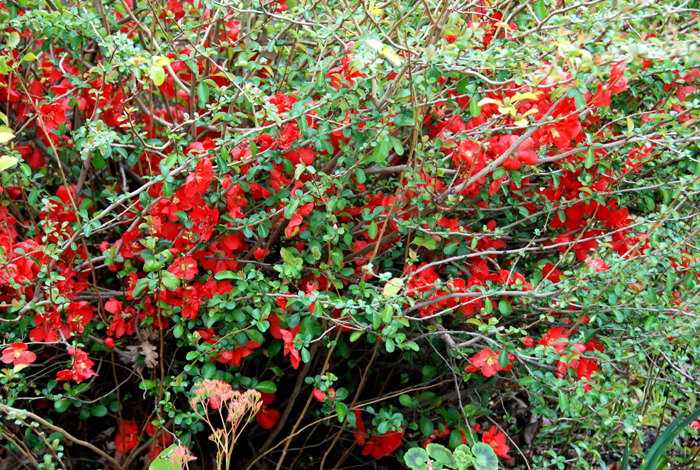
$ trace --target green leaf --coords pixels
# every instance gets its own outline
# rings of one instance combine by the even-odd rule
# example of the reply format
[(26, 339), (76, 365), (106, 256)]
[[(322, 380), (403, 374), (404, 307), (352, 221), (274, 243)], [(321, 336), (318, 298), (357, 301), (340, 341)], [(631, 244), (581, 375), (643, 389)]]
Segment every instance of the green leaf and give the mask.
[(245, 331), (245, 332), (248, 338), (252, 341), (257, 342), (255, 343), (260, 343), (264, 342), (264, 337), (261, 332), (255, 329), (249, 329)]
[(385, 161), (388, 155), (391, 145), (390, 141), (385, 139), (378, 142), (373, 151), (371, 160), (375, 162), (381, 162)]
[(377, 224), (373, 220), (368, 228), (368, 232), (369, 238), (374, 239), (376, 238), (378, 233), (378, 229)]
[(429, 458), (427, 451), (422, 448), (418, 447), (416, 448), (412, 448), (407, 451), (404, 456), (404, 460), (407, 466), (413, 470), (424, 470), (426, 469)]
[(569, 407), (569, 400), (568, 396), (562, 391), (560, 389), (558, 393), (559, 395), (559, 408), (562, 412), (563, 411), (567, 410)]
[(430, 421), (422, 417), (420, 421), (420, 429), (424, 437), (430, 437), (432, 434), (434, 430), (434, 424)]
[(183, 336), (184, 330), (183, 326), (180, 324), (176, 324), (173, 330), (173, 334), (175, 338), (179, 338)]
[(174, 449), (179, 445), (173, 444), (160, 453), (158, 457), (150, 463), (148, 470), (181, 470), (182, 467), (180, 465), (174, 466), (171, 461), (172, 454)]
[(493, 179), (496, 180), (497, 180), (501, 178), (505, 175), (506, 171), (506, 169), (502, 167), (498, 168), (493, 172)]
[(499, 310), (502, 314), (507, 316), (511, 314), (512, 312), (512, 307), (510, 303), (506, 300), (501, 300), (499, 303)]
[(502, 349), (499, 354), (498, 361), (498, 363), (501, 368), (505, 368), (508, 367), (509, 361), (508, 352), (504, 349)]
[(404, 280), (399, 278), (393, 278), (387, 282), (383, 290), (383, 295), (389, 298), (394, 297), (397, 295), (404, 285)]
[(592, 167), (594, 165), (595, 161), (595, 157), (594, 152), (592, 148), (589, 148), (587, 156), (584, 163), (585, 168), (588, 169)]
[(536, 2), (533, 7), (535, 13), (540, 20), (544, 19), (546, 16), (546, 8), (544, 0), (539, 0), (541, 1)]
[(434, 443), (428, 444), (426, 449), (430, 457), (436, 461), (447, 467), (452, 468), (456, 468), (457, 466), (452, 454), (449, 449), (440, 444)]
[(153, 82), (155, 86), (161, 86), (165, 81), (166, 76), (165, 75), (165, 69), (161, 66), (153, 65), (149, 70), (149, 76)]
[(629, 444), (627, 444), (624, 451), (622, 461), (619, 470), (629, 470), (629, 462), (628, 464), (629, 456)]
[(262, 381), (264, 382), (259, 382), (255, 387), (255, 389), (261, 392), (266, 393), (276, 393), (277, 389), (276, 384), (270, 381)]
[(353, 331), (350, 336), (350, 338), (349, 338), (351, 343), (355, 342), (361, 337), (364, 332), (362, 331)]
[(344, 422), (346, 414), (347, 414), (347, 407), (348, 406), (343, 403), (339, 402), (337, 402), (335, 406), (335, 409), (338, 416), (339, 422), (342, 423)]
[(30, 52), (26, 54), (25, 54), (21, 60), (23, 62), (32, 62), (36, 60), (37, 60), (37, 58), (34, 53)]
[(143, 268), (144, 272), (153, 272), (161, 270), (164, 266), (163, 263), (162, 263), (157, 260), (153, 258), (150, 258), (145, 261), (144, 266)]
[(219, 272), (214, 276), (216, 280), (237, 279), (238, 275), (235, 273), (231, 271), (223, 271)]
[(484, 443), (475, 443), (471, 450), (474, 456), (474, 462), (473, 462), (475, 470), (498, 470), (498, 459), (492, 447)]
[[(0, 157), (0, 171), (5, 171), (10, 168), (11, 168), (17, 164), (18, 160), (17, 158), (5, 155), (5, 156)], [(2, 140), (0, 135), (0, 143), (2, 143)], [(0, 134), (2, 134), (1, 131)]]
[(93, 406), (90, 410), (90, 412), (93, 416), (98, 417), (103, 417), (108, 413), (108, 409), (103, 405), (97, 405)]
[(6, 44), (6, 48), (9, 49), (13, 49), (18, 45), (20, 40), (20, 36), (18, 32), (10, 32), (8, 36)]
[(216, 370), (216, 365), (212, 363), (206, 363), (202, 368), (202, 376), (206, 379), (210, 379), (215, 376)]
[(198, 103), (200, 108), (205, 108), (209, 101), (209, 87), (205, 82), (200, 82), (197, 87), (197, 91)]
[(665, 450), (675, 439), (678, 435), (683, 430), (695, 419), (700, 415), (700, 407), (684, 420), (681, 423), (682, 417), (680, 416), (675, 420), (674, 420), (655, 443), (646, 455), (642, 468), (642, 470), (655, 470), (659, 459)]
[(174, 275), (168, 271), (162, 271), (162, 281), (166, 288), (172, 291), (176, 290), (180, 284), (180, 280)]
[(72, 402), (71, 400), (60, 400), (62, 401), (57, 401), (53, 404), (55, 409), (58, 413), (62, 413), (66, 411), (70, 406)]
[(479, 116), (481, 113), (481, 107), (479, 104), (481, 97), (480, 95), (476, 95), (470, 99), (470, 104), (469, 108), (471, 116), (475, 118)]
[(410, 396), (406, 394), (403, 394), (399, 396), (399, 401), (403, 406), (411, 408), (413, 407), (413, 400)]
[(454, 253), (457, 249), (459, 246), (459, 244), (455, 242), (450, 242), (452, 243), (447, 244), (444, 249), (443, 251), (446, 255), (450, 255)]
[[(473, 460), (473, 456), (471, 451), (468, 446), (461, 444), (456, 447), (453, 453), (453, 456), (459, 470), (465, 470), (472, 465)], [(457, 431), (452, 431), (457, 433), (460, 437), (460, 443), (461, 441), (461, 434)]]

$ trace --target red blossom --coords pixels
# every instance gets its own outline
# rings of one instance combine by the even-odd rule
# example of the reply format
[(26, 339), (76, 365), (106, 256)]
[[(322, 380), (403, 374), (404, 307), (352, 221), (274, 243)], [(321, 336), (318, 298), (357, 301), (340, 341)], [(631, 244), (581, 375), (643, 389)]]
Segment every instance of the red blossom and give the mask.
[(280, 415), (279, 411), (273, 408), (270, 408), (266, 406), (262, 406), (256, 415), (255, 419), (264, 429), (268, 430), (274, 428), (278, 421), (279, 421)]
[(123, 454), (133, 449), (138, 445), (139, 439), (139, 430), (136, 423), (127, 421), (123, 423), (119, 426), (119, 432), (115, 437), (115, 442), (117, 453)]
[(21, 365), (27, 365), (32, 363), (36, 360), (36, 356), (32, 351), (28, 351), (28, 347), (25, 343), (17, 342), (12, 344), (9, 348), (4, 349), (2, 355), (2, 362), (6, 364)]
[(476, 354), (473, 358), (469, 359), (470, 365), (465, 368), (465, 372), (475, 372), (481, 369), (482, 374), (486, 377), (491, 377), (501, 370), (509, 371), (512, 367), (512, 362), (513, 356), (509, 352), (509, 362), (508, 366), (504, 368), (498, 364), (499, 354), (494, 352), (489, 348), (487, 348)]
[(198, 274), (197, 262), (193, 257), (189, 255), (183, 258), (176, 258), (170, 266), (169, 265), (168, 271), (179, 279), (192, 280), (194, 276)]
[(52, 103), (45, 103), (41, 105), (39, 111), (40, 115), (40, 119), (46, 132), (50, 132), (66, 122), (66, 118), (63, 104), (59, 102)]
[(89, 359), (86, 353), (79, 349), (71, 347), (67, 349), (70, 355), (74, 356), (72, 369), (68, 369), (57, 372), (57, 380), (62, 381), (74, 380), (79, 383), (93, 376), (99, 375), (93, 371), (94, 362)]
[(497, 427), (493, 426), (490, 431), (485, 432), (482, 436), (482, 442), (487, 444), (492, 447), (497, 456), (503, 457), (508, 459), (512, 458), (507, 454), (510, 449), (510, 447), (506, 445), (506, 438), (505, 434), (501, 431), (499, 431)]

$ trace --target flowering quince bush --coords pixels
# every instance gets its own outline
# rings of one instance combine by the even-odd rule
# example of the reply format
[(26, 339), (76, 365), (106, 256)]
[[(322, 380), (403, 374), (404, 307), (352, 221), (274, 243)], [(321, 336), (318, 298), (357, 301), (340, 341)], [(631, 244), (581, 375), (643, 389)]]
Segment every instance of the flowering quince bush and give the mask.
[[(659, 0), (478, 0), (474, 1), (232, 0), (0, 0), (0, 243), (1, 459), (12, 469), (340, 468), (611, 469), (627, 444), (633, 460), (651, 446), (659, 429), (698, 406), (699, 380), (700, 208), (698, 2)], [(691, 445), (700, 425), (693, 420), (666, 459), (697, 465)]]

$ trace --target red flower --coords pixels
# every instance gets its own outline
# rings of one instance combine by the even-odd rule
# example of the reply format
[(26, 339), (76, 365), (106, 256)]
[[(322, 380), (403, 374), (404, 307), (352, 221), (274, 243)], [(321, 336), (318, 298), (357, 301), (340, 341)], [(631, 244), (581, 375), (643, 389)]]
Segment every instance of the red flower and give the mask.
[(323, 402), (324, 402), (326, 398), (326, 394), (322, 391), (319, 389), (314, 389), (312, 393), (312, 394), (318, 401)]
[(258, 247), (254, 252), (253, 254), (254, 256), (257, 260), (261, 260), (262, 258), (270, 253), (270, 250), (266, 250), (262, 247)]
[(177, 278), (182, 279), (189, 280), (193, 279), (196, 274), (198, 274), (197, 261), (191, 256), (187, 256), (184, 258), (177, 258), (174, 262), (168, 269), (169, 272), (177, 277)]
[(297, 210), (293, 215), (285, 231), (285, 235), (290, 238), (296, 235), (299, 231), (298, 227), (302, 224), (303, 220), (303, 216), (309, 215), (313, 209), (315, 203), (308, 203)]
[(46, 103), (42, 104), (39, 110), (40, 112), (40, 119), (47, 132), (50, 132), (66, 122), (66, 117), (64, 111), (63, 104), (58, 102), (53, 103)]
[(579, 362), (577, 369), (578, 379), (587, 378), (590, 383), (592, 376), (593, 373), (598, 371), (598, 367), (594, 359), (581, 358)]
[(363, 422), (361, 418), (361, 411), (357, 410), (353, 410), (355, 417), (355, 421), (358, 432), (354, 433), (354, 437), (358, 445), (362, 446), (365, 444), (366, 436), (366, 429)]
[(266, 406), (270, 405), (274, 403), (276, 397), (275, 393), (270, 393), (260, 392), (262, 405)]
[(290, 359), (294, 368), (297, 369), (299, 365), (300, 361), (300, 355), (299, 351), (294, 346), (293, 341), (296, 335), (291, 332), (287, 330), (281, 329), (282, 338), (284, 342), (284, 356), (290, 355)]
[(482, 435), (482, 442), (487, 444), (492, 447), (497, 456), (504, 457), (509, 459), (512, 458), (506, 454), (511, 449), (506, 444), (506, 438), (505, 434), (501, 431), (499, 431), (497, 427), (493, 426), (490, 431), (486, 432)]
[(280, 415), (279, 411), (273, 408), (269, 408), (263, 405), (256, 415), (256, 420), (263, 428), (268, 430), (273, 428), (277, 423), (279, 421)]
[(342, 86), (346, 86), (348, 82), (351, 88), (354, 84), (355, 80), (354, 79), (358, 77), (365, 77), (365, 75), (352, 67), (350, 63), (352, 55), (349, 53), (341, 59), (341, 67), (336, 67), (329, 70), (327, 77), (331, 79), (331, 86), (339, 90)]
[(17, 365), (23, 364), (27, 365), (34, 362), (36, 360), (36, 356), (33, 352), (26, 350), (29, 348), (25, 343), (17, 342), (12, 344), (9, 348), (4, 349), (2, 355), (2, 363)]
[(546, 334), (537, 344), (547, 347), (553, 347), (557, 352), (561, 352), (566, 347), (568, 343), (568, 339), (562, 328), (551, 328)]
[(112, 298), (107, 302), (105, 304), (105, 310), (113, 314), (111, 322), (107, 334), (110, 336), (114, 335), (117, 339), (122, 337), (125, 334), (130, 335), (135, 334), (135, 326), (132, 320), (132, 314), (135, 313), (130, 307), (127, 307), (126, 311), (122, 311), (122, 303), (113, 298)]
[(139, 432), (138, 427), (135, 423), (126, 421), (120, 425), (120, 431), (115, 438), (116, 449), (118, 453), (123, 454), (135, 448), (138, 444), (139, 440), (138, 436)]
[(61, 337), (61, 333), (67, 338), (70, 334), (70, 328), (62, 324), (59, 313), (55, 310), (49, 313), (37, 313), (33, 319), (38, 326), (30, 331), (30, 338), (32, 341), (41, 342), (54, 343)]
[(57, 380), (61, 381), (74, 380), (79, 383), (93, 376), (98, 376), (92, 369), (94, 362), (89, 359), (86, 353), (79, 349), (71, 347), (72, 348), (68, 348), (68, 353), (74, 357), (73, 362), (73, 368), (60, 371), (57, 374)]
[(73, 332), (83, 333), (86, 325), (92, 320), (93, 316), (92, 310), (89, 304), (83, 300), (78, 302), (71, 302), (69, 306), (69, 312), (67, 322)]
[(194, 172), (187, 177), (185, 188), (185, 195), (188, 197), (192, 197), (197, 193), (203, 194), (207, 191), (214, 176), (214, 172), (212, 168), (212, 164), (210, 158), (205, 155), (197, 165)]
[(218, 210), (209, 208), (205, 206), (200, 208), (199, 206), (194, 208), (190, 215), (194, 223), (192, 231), (201, 237), (202, 241), (207, 241), (211, 238), (213, 229), (218, 222), (219, 218), (219, 214)]
[(503, 370), (498, 363), (498, 354), (494, 352), (489, 348), (483, 350), (470, 359), (471, 364), (465, 368), (465, 372), (476, 372), (481, 368), (482, 374), (486, 377), (493, 377), (498, 371)]
[(370, 437), (362, 452), (362, 454), (366, 456), (371, 454), (374, 459), (378, 459), (392, 454), (401, 444), (405, 431), (402, 427), (400, 431), (391, 431), (383, 435), (375, 436)]
[(230, 367), (236, 366), (240, 368), (242, 359), (252, 354), (254, 349), (260, 347), (263, 343), (259, 343), (249, 340), (245, 346), (238, 346), (233, 350), (223, 351), (217, 360), (218, 362), (223, 363), (228, 362)]

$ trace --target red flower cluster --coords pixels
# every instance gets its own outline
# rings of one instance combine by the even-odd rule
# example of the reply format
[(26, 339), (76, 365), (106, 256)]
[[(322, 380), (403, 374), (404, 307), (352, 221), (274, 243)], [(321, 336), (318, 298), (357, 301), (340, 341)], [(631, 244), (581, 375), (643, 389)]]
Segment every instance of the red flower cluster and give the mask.
[(94, 362), (90, 360), (86, 353), (79, 349), (72, 347), (68, 348), (68, 353), (72, 356), (74, 356), (72, 369), (68, 369), (57, 372), (57, 380), (62, 381), (74, 380), (78, 383), (82, 382), (82, 381), (94, 376), (99, 376), (92, 369)]
[(367, 439), (367, 433), (359, 410), (353, 410), (356, 420), (357, 431), (354, 435), (357, 444), (364, 447), (362, 451), (362, 455), (370, 455), (375, 459), (379, 459), (383, 457), (391, 455), (401, 444), (405, 431), (402, 427), (399, 431), (391, 430), (382, 435), (375, 435), (371, 436)]

